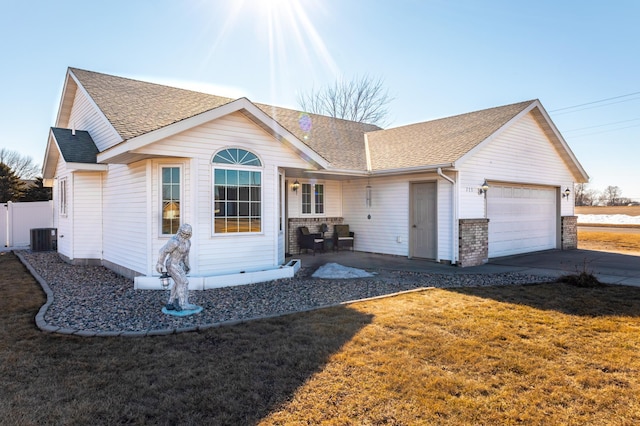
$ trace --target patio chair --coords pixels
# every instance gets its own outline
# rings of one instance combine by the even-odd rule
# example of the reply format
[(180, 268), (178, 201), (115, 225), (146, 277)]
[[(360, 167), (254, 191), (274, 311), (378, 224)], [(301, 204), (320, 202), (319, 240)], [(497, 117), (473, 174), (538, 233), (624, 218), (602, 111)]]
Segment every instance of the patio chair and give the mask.
[(298, 235), (299, 253), (301, 253), (302, 249), (313, 250), (314, 257), (317, 250), (324, 250), (324, 239), (320, 233), (311, 233), (306, 226), (298, 227)]
[(353, 252), (354, 249), (354, 239), (355, 237), (354, 232), (349, 232), (349, 225), (334, 225), (334, 249), (339, 251), (341, 247), (342, 248), (348, 248), (350, 247)]

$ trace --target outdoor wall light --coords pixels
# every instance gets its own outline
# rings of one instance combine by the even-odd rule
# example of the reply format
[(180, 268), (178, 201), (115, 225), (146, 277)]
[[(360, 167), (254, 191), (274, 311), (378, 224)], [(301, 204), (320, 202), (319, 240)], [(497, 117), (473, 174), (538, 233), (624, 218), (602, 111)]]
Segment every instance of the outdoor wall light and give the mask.
[(165, 270), (159, 278), (163, 289), (167, 289), (169, 287), (170, 283), (170, 275)]
[(568, 200), (570, 196), (571, 191), (569, 191), (571, 190), (567, 187), (563, 193), (562, 196), (562, 198), (566, 198)]
[(486, 194), (489, 188), (489, 186), (486, 180), (486, 178), (483, 183), (478, 190), (478, 194), (481, 195), (485, 195), (486, 198)]
[(297, 193), (298, 190), (300, 186), (300, 182), (299, 184), (298, 180), (295, 180), (291, 187), (293, 191)]

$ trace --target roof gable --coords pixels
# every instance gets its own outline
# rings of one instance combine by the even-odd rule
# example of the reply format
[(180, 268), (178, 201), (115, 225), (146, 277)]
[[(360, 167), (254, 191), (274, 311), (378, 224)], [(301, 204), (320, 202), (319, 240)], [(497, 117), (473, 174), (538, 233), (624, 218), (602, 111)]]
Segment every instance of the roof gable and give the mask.
[(371, 162), (371, 171), (380, 171), (452, 164), (489, 137), (535, 101), (527, 101), (519, 103), (472, 112), (455, 116), (390, 129), (367, 133)]

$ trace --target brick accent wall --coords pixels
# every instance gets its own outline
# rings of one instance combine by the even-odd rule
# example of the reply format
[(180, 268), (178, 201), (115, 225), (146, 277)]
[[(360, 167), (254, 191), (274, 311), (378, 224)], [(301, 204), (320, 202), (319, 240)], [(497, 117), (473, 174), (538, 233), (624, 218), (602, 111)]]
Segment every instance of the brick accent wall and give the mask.
[(332, 241), (334, 230), (334, 225), (339, 224), (343, 224), (344, 219), (341, 217), (317, 217), (313, 218), (288, 218), (288, 239), (286, 252), (290, 254), (299, 254), (298, 239), (298, 227), (307, 226), (311, 233), (318, 233), (322, 224), (327, 224), (329, 230), (324, 235), (325, 239), (331, 239)]
[(459, 219), (459, 257), (458, 266), (463, 267), (482, 265), (488, 261), (488, 227), (489, 219)]
[(578, 244), (577, 229), (577, 216), (562, 216), (561, 219), (561, 246), (562, 250), (568, 250), (577, 249)]

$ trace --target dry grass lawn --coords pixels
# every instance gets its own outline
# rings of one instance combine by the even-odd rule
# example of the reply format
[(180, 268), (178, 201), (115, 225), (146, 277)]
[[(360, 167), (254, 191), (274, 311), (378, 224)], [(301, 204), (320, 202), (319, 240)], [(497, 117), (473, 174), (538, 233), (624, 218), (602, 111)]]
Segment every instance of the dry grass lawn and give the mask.
[(456, 290), (433, 289), (290, 316), (198, 332), (146, 338), (87, 338), (47, 334), (37, 331), (33, 319), (44, 299), (41, 289), (12, 254), (0, 255), (0, 400), (1, 424), (229, 424), (330, 424), (341, 425), (382, 424), (603, 424), (632, 425), (640, 422), (640, 288), (604, 286), (586, 289), (555, 283), (527, 286), (473, 288)]
[(584, 214), (607, 215), (622, 214), (632, 216), (640, 216), (640, 206), (575, 206), (575, 214)]
[(612, 252), (636, 255), (640, 256), (640, 233), (629, 233), (619, 229), (611, 228), (606, 232), (590, 230), (587, 226), (583, 229), (578, 230), (578, 249)]
[(316, 374), (295, 393), (291, 400), (265, 419), (265, 424), (446, 424), (638, 424), (640, 420), (640, 363), (637, 356), (640, 345), (640, 290), (623, 288), (605, 288), (586, 291), (555, 284), (526, 287), (465, 289), (458, 291), (432, 290), (354, 305), (354, 310), (373, 315), (373, 321), (330, 358), (326, 367)]

